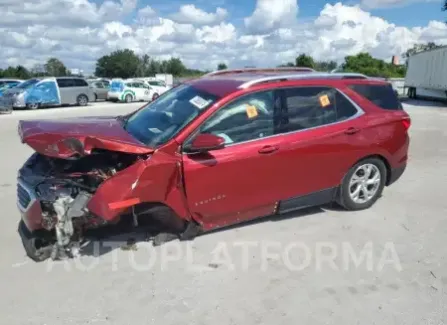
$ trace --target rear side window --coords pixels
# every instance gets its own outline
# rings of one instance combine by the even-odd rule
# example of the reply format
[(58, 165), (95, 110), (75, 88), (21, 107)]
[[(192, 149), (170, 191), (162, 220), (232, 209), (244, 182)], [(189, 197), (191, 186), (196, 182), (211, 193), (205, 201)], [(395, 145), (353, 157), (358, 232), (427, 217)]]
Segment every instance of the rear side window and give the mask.
[(353, 116), (358, 112), (354, 105), (342, 94), (335, 89), (327, 87), (298, 87), (284, 90), (284, 102), (283, 104), (284, 110), (282, 114), (282, 132), (289, 132), (308, 129), (333, 123), (345, 120)]
[(390, 110), (402, 110), (403, 108), (394, 90), (391, 85), (377, 85), (361, 84), (348, 86), (354, 91), (360, 95), (383, 109)]
[(74, 81), (74, 86), (77, 87), (84, 87), (88, 86), (88, 84), (85, 80), (81, 79), (73, 79)]
[(73, 79), (65, 78), (60, 78), (62, 79), (57, 79), (57, 83), (60, 88), (63, 88), (74, 87), (74, 83)]

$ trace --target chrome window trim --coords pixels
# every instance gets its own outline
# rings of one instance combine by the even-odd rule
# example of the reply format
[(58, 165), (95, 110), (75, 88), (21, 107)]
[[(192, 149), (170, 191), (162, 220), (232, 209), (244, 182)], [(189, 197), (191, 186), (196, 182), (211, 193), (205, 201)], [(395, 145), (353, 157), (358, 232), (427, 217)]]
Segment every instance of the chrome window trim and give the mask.
[[(338, 124), (347, 122), (356, 119), (365, 114), (365, 111), (347, 95), (342, 91), (336, 87), (328, 86), (315, 86), (297, 86), (281, 87), (269, 89), (265, 89), (245, 94), (246, 95), (253, 94), (258, 92), (262, 92), (280, 90), (284, 89), (305, 88), (329, 88), (333, 89), (338, 92), (348, 100), (354, 107), (357, 111), (357, 113), (348, 118), (344, 120), (318, 126), (305, 129), (276, 134), (269, 136), (264, 137), (231, 144), (225, 145), (224, 149), (226, 148), (261, 140), (270, 139), (275, 137), (287, 135), (304, 132)], [(210, 119), (221, 109), (226, 107), (241, 97), (239, 97), (222, 107), (218, 110), (201, 124), (198, 129), (200, 130), (200, 127)], [(183, 144), (188, 142), (196, 133), (193, 131), (182, 144), (182, 154), (191, 154), (183, 151)]]

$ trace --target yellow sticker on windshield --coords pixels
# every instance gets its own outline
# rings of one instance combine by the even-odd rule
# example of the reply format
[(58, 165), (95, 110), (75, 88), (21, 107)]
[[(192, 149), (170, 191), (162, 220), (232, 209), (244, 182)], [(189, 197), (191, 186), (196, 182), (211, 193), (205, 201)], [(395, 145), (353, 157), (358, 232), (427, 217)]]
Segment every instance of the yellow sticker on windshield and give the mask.
[(254, 118), (258, 116), (258, 113), (256, 107), (252, 105), (247, 105), (246, 110), (246, 112), (249, 119)]
[(326, 106), (330, 105), (330, 101), (327, 95), (323, 95), (319, 97), (320, 104), (322, 107), (326, 107)]

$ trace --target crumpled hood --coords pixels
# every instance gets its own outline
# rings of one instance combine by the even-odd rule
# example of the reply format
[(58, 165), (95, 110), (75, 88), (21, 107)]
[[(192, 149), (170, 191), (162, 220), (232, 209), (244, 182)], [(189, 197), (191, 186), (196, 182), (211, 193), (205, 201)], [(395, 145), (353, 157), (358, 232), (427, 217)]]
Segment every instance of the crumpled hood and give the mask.
[(134, 138), (123, 129), (120, 121), (113, 117), (98, 117), (94, 118), (75, 118), (52, 120), (37, 120), (19, 121), (18, 132), (22, 142), (27, 144), (37, 152), (49, 156), (68, 159), (90, 154), (93, 149), (104, 149), (121, 152), (139, 154), (145, 154), (152, 153), (154, 149), (146, 146)]

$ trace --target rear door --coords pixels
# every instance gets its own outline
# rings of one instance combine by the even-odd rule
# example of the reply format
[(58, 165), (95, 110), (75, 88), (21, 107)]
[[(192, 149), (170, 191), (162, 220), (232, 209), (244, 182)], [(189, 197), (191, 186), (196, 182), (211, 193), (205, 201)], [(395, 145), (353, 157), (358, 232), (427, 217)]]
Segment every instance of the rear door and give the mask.
[(73, 79), (71, 78), (56, 78), (59, 89), (61, 104), (72, 104), (76, 103), (76, 98), (73, 93), (74, 83)]
[(89, 85), (86, 80), (85, 80), (81, 78), (73, 78), (74, 82), (73, 95), (76, 104), (78, 96), (82, 94), (87, 96), (89, 100), (90, 101), (94, 99), (93, 90)]
[[(224, 226), (230, 224), (240, 222), (264, 215), (269, 215), (274, 212), (277, 195), (272, 189), (279, 187), (277, 171), (280, 138), (275, 136), (275, 110), (278, 97), (276, 91), (264, 91), (244, 96), (223, 107), (206, 121), (202, 125), (197, 133), (209, 133), (221, 136), (226, 140), (226, 148), (210, 151), (206, 154), (183, 154), (184, 176), (189, 209), (197, 219), (201, 220), (206, 229)], [(193, 134), (186, 144), (194, 138)], [(203, 102), (199, 98), (196, 102)]]
[(308, 205), (322, 204), (332, 200), (335, 190), (350, 167), (364, 155), (372, 139), (365, 139), (362, 130), (364, 112), (356, 104), (336, 88), (316, 86), (303, 86), (282, 90), (282, 117), (280, 150), (277, 155), (281, 158), (276, 161), (275, 170), (277, 188), (272, 188), (282, 200), (287, 200), (280, 205), (283, 211)]

